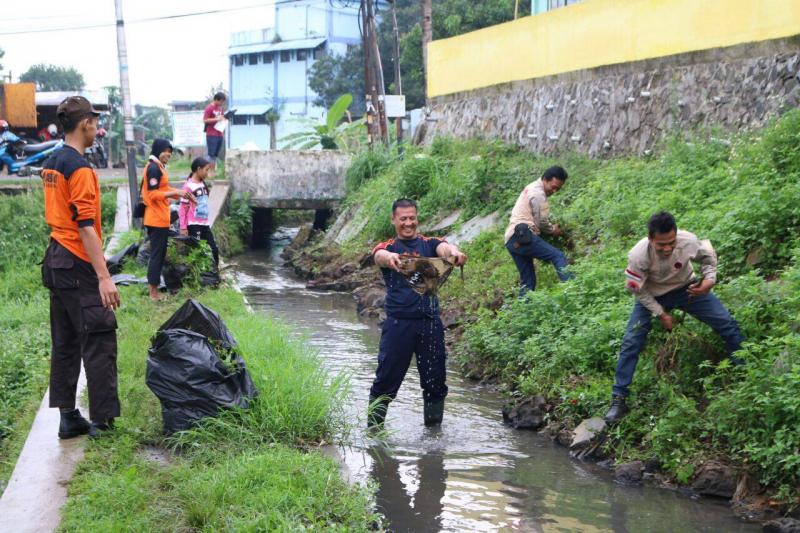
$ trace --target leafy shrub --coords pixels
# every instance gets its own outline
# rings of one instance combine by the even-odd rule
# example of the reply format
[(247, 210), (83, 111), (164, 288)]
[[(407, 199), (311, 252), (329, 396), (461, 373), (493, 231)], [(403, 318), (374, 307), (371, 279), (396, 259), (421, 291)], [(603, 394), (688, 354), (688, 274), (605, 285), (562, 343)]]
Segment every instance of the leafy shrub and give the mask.
[(363, 184), (373, 179), (387, 168), (392, 162), (392, 154), (387, 150), (376, 148), (360, 153), (353, 161), (347, 171), (345, 181), (346, 191), (350, 193), (354, 192), (360, 188)]

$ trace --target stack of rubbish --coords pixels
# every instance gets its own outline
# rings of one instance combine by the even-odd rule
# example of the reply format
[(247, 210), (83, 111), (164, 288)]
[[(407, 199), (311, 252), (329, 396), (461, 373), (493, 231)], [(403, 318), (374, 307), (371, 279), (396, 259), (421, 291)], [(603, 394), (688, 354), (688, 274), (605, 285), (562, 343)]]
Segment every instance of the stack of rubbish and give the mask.
[[(175, 292), (183, 286), (183, 281), (192, 268), (181, 259), (187, 258), (200, 243), (198, 239), (171, 231), (169, 235), (169, 246), (174, 247), (176, 253), (172, 257), (168, 254), (162, 270), (162, 281), (159, 288)], [(138, 278), (130, 274), (122, 274), (123, 264), (128, 257), (134, 257), (140, 265), (147, 266), (150, 256), (150, 241), (146, 239), (140, 243), (131, 244), (106, 260), (107, 267), (112, 275), (112, 279), (117, 285), (146, 284), (147, 280), (143, 277)], [(200, 273), (199, 278), (200, 285), (206, 287), (217, 287), (220, 282), (220, 273), (213, 268), (209, 271)]]
[(234, 338), (217, 313), (190, 298), (159, 329), (152, 342), (146, 368), (146, 384), (161, 402), (164, 432), (168, 434), (188, 429), (204, 418), (216, 416), (222, 409), (235, 408), (247, 408), (258, 393), (239, 352)]

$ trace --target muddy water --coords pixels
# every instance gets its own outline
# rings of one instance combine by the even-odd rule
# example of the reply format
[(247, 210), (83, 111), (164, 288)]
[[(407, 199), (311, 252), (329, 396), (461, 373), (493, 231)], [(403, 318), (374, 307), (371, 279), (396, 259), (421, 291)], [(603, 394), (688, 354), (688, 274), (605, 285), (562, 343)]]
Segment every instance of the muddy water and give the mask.
[(502, 400), (497, 394), (461, 378), (456, 372), (448, 372), (449, 395), (441, 429), (426, 429), (422, 423), (422, 402), (418, 376), (413, 363), (397, 399), (391, 404), (387, 421), (388, 439), (381, 445), (364, 434), (368, 390), (375, 372), (379, 328), (359, 320), (350, 294), (308, 291), (277, 258), (277, 248), (286, 241), (291, 232), (278, 231), (272, 252), (251, 252), (237, 259), (239, 285), (255, 310), (280, 317), (319, 352), (330, 371), (350, 374), (352, 391), (346, 409), (357, 427), (342, 452), (353, 479), (377, 484), (377, 505), (391, 531), (614, 531), (618, 532), (685, 531), (756, 531), (760, 528), (738, 521), (724, 503), (706, 499), (696, 500), (682, 494), (657, 488), (620, 486), (614, 483), (609, 473), (591, 464), (584, 464), (570, 459), (565, 449), (534, 433), (511, 430), (503, 425), (500, 414)]

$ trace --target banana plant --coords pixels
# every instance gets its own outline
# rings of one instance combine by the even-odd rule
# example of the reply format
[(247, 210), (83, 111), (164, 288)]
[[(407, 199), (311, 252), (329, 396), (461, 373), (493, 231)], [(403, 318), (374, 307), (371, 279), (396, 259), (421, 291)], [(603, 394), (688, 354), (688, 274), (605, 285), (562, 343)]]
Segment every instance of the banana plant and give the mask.
[[(323, 149), (335, 149), (350, 150), (355, 145), (361, 145), (357, 128), (363, 125), (364, 118), (352, 121), (349, 116), (348, 110), (353, 100), (352, 94), (346, 93), (338, 98), (326, 113), (325, 123), (317, 124), (310, 120), (305, 120), (308, 129), (285, 136), (279, 140), (283, 143), (283, 148), (307, 150), (319, 147)], [(343, 121), (346, 114), (347, 120)]]

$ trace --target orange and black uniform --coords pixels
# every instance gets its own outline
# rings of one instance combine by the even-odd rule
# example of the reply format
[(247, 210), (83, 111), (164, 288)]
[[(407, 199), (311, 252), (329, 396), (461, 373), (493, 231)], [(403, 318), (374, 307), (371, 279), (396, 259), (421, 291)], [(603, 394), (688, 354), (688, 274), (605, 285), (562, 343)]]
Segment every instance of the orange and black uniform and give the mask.
[(51, 229), (51, 239), (42, 264), (42, 282), (50, 291), (50, 316), (52, 341), (50, 387), (50, 407), (75, 408), (77, 383), (82, 359), (85, 368), (89, 393), (90, 417), (93, 421), (105, 421), (120, 415), (120, 407), (117, 390), (117, 358), (116, 319), (113, 311), (103, 307), (99, 291), (99, 281), (79, 234), (79, 228), (92, 226), (101, 239), (101, 199), (97, 175), (84, 158), (72, 147), (66, 145), (48, 160), (42, 172), (46, 221)]
[(150, 245), (150, 255), (147, 278), (150, 285), (158, 286), (160, 284), (161, 272), (166, 255), (169, 230), (171, 224), (170, 201), (167, 194), (175, 190), (169, 186), (169, 176), (164, 166), (154, 155), (150, 159), (144, 171), (141, 194), (142, 200), (146, 207), (144, 217), (144, 224), (147, 229)]

